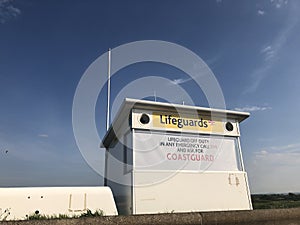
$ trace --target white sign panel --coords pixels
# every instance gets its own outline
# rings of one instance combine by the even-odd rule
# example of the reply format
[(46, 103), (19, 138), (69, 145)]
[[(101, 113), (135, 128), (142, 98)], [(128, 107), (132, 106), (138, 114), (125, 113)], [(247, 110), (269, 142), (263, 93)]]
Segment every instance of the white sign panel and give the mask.
[(200, 171), (238, 171), (239, 169), (236, 151), (237, 151), (236, 138), (232, 137), (211, 136), (171, 133), (166, 133), (139, 131), (135, 131), (134, 135), (135, 163), (135, 170), (177, 170)]
[(132, 114), (132, 128), (151, 130), (163, 131), (196, 133), (209, 134), (223, 135), (230, 136), (239, 136), (238, 122), (236, 120), (223, 117), (217, 117), (210, 115), (202, 115), (195, 112), (195, 114), (187, 114), (157, 111), (141, 110), (137, 109), (133, 109)]

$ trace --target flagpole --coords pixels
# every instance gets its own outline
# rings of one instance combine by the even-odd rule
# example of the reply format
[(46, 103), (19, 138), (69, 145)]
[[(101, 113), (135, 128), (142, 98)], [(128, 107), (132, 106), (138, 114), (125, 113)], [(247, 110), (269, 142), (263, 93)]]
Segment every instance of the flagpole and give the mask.
[(109, 128), (110, 122), (110, 84), (111, 68), (111, 50), (109, 47), (108, 52), (108, 71), (107, 88), (107, 111), (106, 120), (107, 118), (106, 125), (106, 130), (110, 129)]

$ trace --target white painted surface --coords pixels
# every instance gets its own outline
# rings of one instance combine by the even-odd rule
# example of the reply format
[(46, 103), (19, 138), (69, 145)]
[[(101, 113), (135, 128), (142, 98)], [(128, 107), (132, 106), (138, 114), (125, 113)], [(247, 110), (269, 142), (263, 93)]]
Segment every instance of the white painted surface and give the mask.
[(145, 214), (155, 213), (178, 212), (207, 211), (245, 210), (251, 209), (251, 205), (249, 193), (247, 193), (246, 176), (247, 176), (245, 172), (207, 172), (203, 173), (179, 172), (175, 174), (171, 172), (134, 172), (135, 181), (136, 185), (142, 185), (146, 183), (150, 184), (157, 180), (158, 176), (165, 177), (171, 176), (160, 183), (154, 183), (151, 185), (136, 187), (134, 189), (135, 201), (134, 214)]
[(93, 213), (97, 210), (102, 210), (105, 215), (118, 215), (112, 192), (109, 187), (27, 187), (25, 188), (0, 188), (0, 220), (22, 220), (26, 219), (26, 215), (32, 215), (36, 212), (43, 215), (56, 215), (61, 214), (70, 215), (79, 215), (86, 212), (89, 208)]
[[(122, 142), (118, 141), (109, 149), (109, 153), (106, 159), (106, 185), (111, 188), (113, 192), (117, 207), (120, 214), (131, 214), (131, 210), (132, 202), (131, 196), (132, 190), (131, 192), (132, 182), (132, 175), (129, 169), (132, 166), (124, 164), (124, 153), (123, 138)], [(132, 134), (128, 135), (132, 138)], [(132, 157), (128, 160), (132, 161)]]

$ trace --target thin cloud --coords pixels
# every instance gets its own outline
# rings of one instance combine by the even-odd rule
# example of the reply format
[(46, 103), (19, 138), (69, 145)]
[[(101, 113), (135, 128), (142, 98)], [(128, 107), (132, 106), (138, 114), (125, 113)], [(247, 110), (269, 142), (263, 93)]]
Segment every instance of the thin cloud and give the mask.
[[(244, 94), (255, 92), (259, 86), (263, 79), (264, 79), (270, 74), (270, 70), (272, 69), (279, 57), (278, 56), (280, 52), (283, 48), (287, 41), (290, 35), (299, 21), (299, 17), (298, 13), (299, 7), (297, 3), (293, 2), (295, 4), (290, 4), (290, 11), (288, 19), (287, 17), (286, 25), (276, 37), (271, 44), (263, 46), (260, 50), (260, 54), (262, 55), (264, 61), (260, 67), (253, 71), (251, 75), (252, 79), (252, 83), (245, 89)], [(280, 5), (280, 8), (284, 4), (288, 4), (287, 1), (272, 0), (271, 3)]]
[(265, 155), (269, 153), (265, 150), (261, 150), (260, 153), (260, 154)]
[(288, 0), (270, 0), (271, 3), (275, 8), (279, 9), (283, 6), (288, 4)]
[(272, 46), (268, 45), (267, 47), (263, 47), (260, 52), (262, 52), (260, 53), (264, 56), (264, 60), (266, 61), (270, 60), (276, 56), (278, 49), (274, 49)]
[(178, 78), (180, 79), (176, 79), (169, 81), (172, 83), (170, 84), (177, 85), (182, 84), (187, 82), (191, 80), (192, 80), (192, 78), (188, 78), (184, 79), (182, 78)]
[(12, 5), (13, 1), (14, 0), (0, 0), (0, 24), (4, 24), (6, 22), (10, 19), (14, 18), (21, 14), (21, 10)]
[(205, 59), (204, 61), (211, 69), (214, 65), (214, 64), (218, 62), (223, 56), (223, 52), (219, 52), (211, 58)]
[(270, 46), (266, 46), (268, 47), (263, 47), (260, 52), (263, 53), (265, 53), (271, 50), (273, 48)]
[(300, 143), (292, 143), (294, 144), (281, 145), (265, 147), (254, 153), (256, 157), (264, 157), (267, 155), (291, 155), (300, 154)]
[(273, 151), (289, 152), (292, 153), (299, 152), (300, 154), (300, 143), (296, 143), (292, 144), (289, 144), (281, 146), (272, 146), (267, 149), (269, 149)]
[(268, 163), (273, 166), (276, 167), (281, 166), (279, 167), (285, 166), (283, 167), (294, 168), (292, 167), (296, 165), (299, 166), (300, 164), (300, 143), (296, 143), (292, 144), (282, 145), (265, 147), (253, 153), (257, 164), (259, 164), (267, 166), (266, 164)]
[(261, 10), (259, 10), (258, 9), (257, 14), (262, 16), (263, 15), (265, 14), (265, 11)]
[(47, 134), (38, 134), (38, 137), (44, 138), (48, 138), (50, 136)]
[[(293, 144), (280, 145), (270, 146), (262, 148), (258, 151), (254, 152), (254, 155), (257, 157), (270, 157), (271, 155), (276, 156), (289, 156), (300, 155), (300, 143), (291, 143)], [(300, 158), (299, 159), (300, 161)]]
[(233, 108), (237, 111), (243, 111), (250, 112), (259, 111), (263, 111), (272, 109), (271, 107), (267, 107), (263, 106), (264, 107), (258, 106), (248, 106), (244, 107), (238, 108)]
[[(284, 192), (299, 191), (300, 185), (299, 179), (295, 179), (298, 175), (300, 168), (300, 144), (298, 143), (284, 145), (272, 146), (261, 149), (256, 152), (253, 152), (253, 155), (250, 159), (249, 164), (248, 173), (251, 174), (249, 178), (253, 186), (256, 190), (253, 191), (258, 192)], [(282, 180), (279, 183), (278, 179)]]
[[(257, 9), (257, 14), (260, 16), (264, 16), (266, 13), (266, 7), (267, 9), (267, 10), (271, 10), (275, 8), (275, 10), (280, 10), (278, 9), (284, 8), (282, 7), (288, 5), (288, 0), (270, 0), (270, 5), (268, 3), (269, 7), (267, 5), (263, 5), (265, 6), (260, 5), (258, 11)], [(271, 5), (271, 7), (269, 6)]]

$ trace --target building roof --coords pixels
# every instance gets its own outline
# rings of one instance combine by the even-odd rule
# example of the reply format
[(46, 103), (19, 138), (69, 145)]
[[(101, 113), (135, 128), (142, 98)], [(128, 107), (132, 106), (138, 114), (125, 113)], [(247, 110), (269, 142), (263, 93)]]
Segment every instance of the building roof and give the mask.
[(246, 112), (235, 111), (229, 110), (220, 109), (216, 109), (204, 107), (185, 105), (175, 104), (171, 103), (157, 102), (146, 100), (142, 100), (127, 98), (125, 98), (120, 108), (103, 139), (103, 146), (107, 147), (109, 144), (116, 136), (114, 130), (118, 130), (121, 126), (124, 121), (128, 121), (128, 117), (132, 109), (139, 109), (146, 110), (161, 111), (176, 112), (178, 111), (186, 113), (194, 113), (195, 111), (202, 114), (210, 115), (212, 114), (217, 117), (223, 117), (232, 119), (236, 119), (239, 122), (241, 122), (250, 116), (250, 113)]

